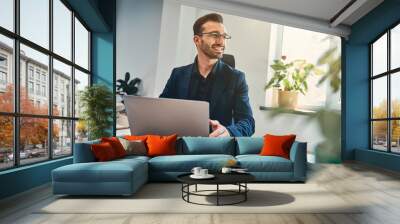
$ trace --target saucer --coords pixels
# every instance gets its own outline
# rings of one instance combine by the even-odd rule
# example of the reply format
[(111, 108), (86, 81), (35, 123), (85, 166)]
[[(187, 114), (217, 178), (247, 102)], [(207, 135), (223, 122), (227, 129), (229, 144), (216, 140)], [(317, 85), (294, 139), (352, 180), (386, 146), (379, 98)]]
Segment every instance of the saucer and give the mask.
[(197, 179), (210, 179), (215, 177), (215, 176), (211, 174), (203, 175), (196, 175), (192, 174), (191, 176), (190, 174), (190, 178)]

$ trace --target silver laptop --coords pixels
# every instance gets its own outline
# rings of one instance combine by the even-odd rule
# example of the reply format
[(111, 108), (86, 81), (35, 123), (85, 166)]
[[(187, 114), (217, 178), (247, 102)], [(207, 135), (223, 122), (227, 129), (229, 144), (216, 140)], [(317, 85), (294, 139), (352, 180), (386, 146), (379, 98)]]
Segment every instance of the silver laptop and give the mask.
[(178, 134), (178, 136), (209, 136), (209, 102), (186, 100), (162, 98), (155, 98), (132, 96), (124, 96), (124, 102), (132, 136), (133, 135), (145, 135), (149, 134), (164, 135)]

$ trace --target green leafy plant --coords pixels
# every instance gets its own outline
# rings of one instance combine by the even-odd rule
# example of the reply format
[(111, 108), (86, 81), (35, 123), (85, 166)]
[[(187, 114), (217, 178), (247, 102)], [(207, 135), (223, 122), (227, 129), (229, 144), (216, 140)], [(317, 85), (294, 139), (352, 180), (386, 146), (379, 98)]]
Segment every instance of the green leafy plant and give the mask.
[(317, 62), (317, 65), (321, 66), (322, 65), (327, 65), (328, 69), (322, 76), (318, 83), (318, 85), (320, 85), (324, 82), (328, 80), (333, 92), (335, 93), (340, 90), (341, 82), (341, 58), (339, 54), (338, 56), (337, 50), (338, 52), (338, 47), (336, 46), (329, 49), (323, 53), (320, 57)]
[(279, 59), (276, 59), (272, 65), (270, 66), (273, 70), (273, 77), (266, 83), (265, 89), (270, 89), (268, 88), (274, 87), (281, 88), (286, 91), (300, 91), (304, 96), (308, 89), (307, 78), (313, 73), (319, 72), (313, 64), (309, 63), (305, 60), (295, 60), (291, 62), (287, 63), (285, 61), (287, 57), (283, 56)]
[(95, 139), (106, 136), (110, 136), (109, 130), (112, 125), (113, 105), (113, 95), (110, 89), (103, 85), (99, 84), (96, 84), (85, 88), (80, 94), (80, 106), (82, 109), (82, 113), (81, 118), (87, 126), (89, 135), (89, 139)]
[(117, 94), (121, 95), (137, 95), (137, 94), (139, 90), (139, 86), (142, 80), (139, 78), (135, 78), (131, 80), (130, 79), (130, 73), (128, 72), (126, 72), (125, 77), (125, 79), (121, 79), (117, 80), (118, 83), (116, 87), (117, 87)]

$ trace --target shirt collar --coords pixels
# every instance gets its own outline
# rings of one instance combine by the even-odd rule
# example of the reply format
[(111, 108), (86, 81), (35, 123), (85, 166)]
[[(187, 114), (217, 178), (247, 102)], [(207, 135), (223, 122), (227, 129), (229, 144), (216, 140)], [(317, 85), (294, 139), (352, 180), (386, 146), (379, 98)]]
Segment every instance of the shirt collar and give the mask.
[[(196, 55), (194, 62), (193, 71), (193, 75), (194, 73), (195, 77), (204, 79), (204, 78), (200, 73), (198, 67), (198, 59)], [(206, 79), (213, 79), (214, 75), (217, 71), (217, 68), (220, 61), (220, 59), (219, 58), (215, 64), (214, 64), (212, 69), (208, 75)]]

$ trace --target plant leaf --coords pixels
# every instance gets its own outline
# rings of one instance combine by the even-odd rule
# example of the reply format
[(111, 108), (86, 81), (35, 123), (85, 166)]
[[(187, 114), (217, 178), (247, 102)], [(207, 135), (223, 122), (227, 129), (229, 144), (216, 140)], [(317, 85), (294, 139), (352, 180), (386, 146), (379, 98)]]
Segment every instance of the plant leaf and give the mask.
[(125, 74), (125, 82), (128, 82), (130, 78), (130, 74), (131, 73), (127, 72)]

